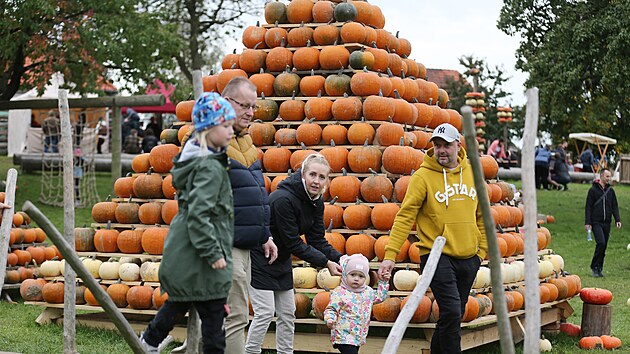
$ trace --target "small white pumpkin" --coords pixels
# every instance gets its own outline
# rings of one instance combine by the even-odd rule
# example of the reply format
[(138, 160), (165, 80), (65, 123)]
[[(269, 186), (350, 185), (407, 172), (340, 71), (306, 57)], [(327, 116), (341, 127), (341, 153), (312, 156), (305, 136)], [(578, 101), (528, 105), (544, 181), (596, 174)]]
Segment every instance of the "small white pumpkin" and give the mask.
[(512, 261), (512, 265), (517, 267), (518, 271), (518, 274), (517, 281), (523, 281), (525, 277), (525, 265), (524, 261), (518, 260), (513, 262)]
[(65, 259), (62, 259), (60, 262), (59, 266), (60, 274), (63, 276), (65, 276), (65, 263), (66, 265)]
[(101, 279), (110, 280), (118, 279), (119, 277), (119, 271), (120, 263), (117, 261), (111, 259), (107, 262), (102, 263), (100, 267), (99, 268), (99, 275)]
[(322, 289), (331, 290), (335, 288), (340, 285), (341, 281), (341, 276), (332, 276), (328, 268), (323, 268), (318, 272), (317, 277), (317, 286)]
[(118, 275), (121, 280), (126, 281), (136, 281), (140, 280), (140, 266), (134, 263), (124, 263), (119, 265)]
[(100, 277), (99, 272), (100, 266), (101, 266), (103, 262), (97, 259), (93, 258), (87, 258), (82, 261), (83, 264), (91, 275), (95, 278), (99, 278)]
[(551, 343), (548, 339), (542, 338), (539, 342), (539, 348), (541, 352), (550, 352), (552, 351), (552, 347)]
[(539, 278), (545, 278), (553, 274), (554, 270), (553, 265), (550, 261), (544, 260), (542, 260), (538, 262), (539, 266)]
[(61, 266), (61, 261), (53, 260), (47, 260), (42, 263), (39, 268), (39, 275), (45, 277), (55, 277), (60, 275), (61, 273), (60, 264)]
[(478, 288), (483, 288), (489, 286), (491, 283), (490, 272), (490, 268), (483, 266), (478, 269), (474, 284), (473, 283), (473, 288), (480, 289)]
[(306, 289), (315, 288), (317, 285), (317, 272), (315, 268), (309, 267), (297, 267), (293, 269), (293, 284), (295, 288), (301, 288)]
[(140, 267), (140, 276), (143, 281), (148, 282), (159, 282), (159, 275), (158, 277), (159, 272), (160, 262), (144, 262)]
[(560, 273), (563, 268), (564, 270), (564, 261), (563, 257), (557, 254), (552, 254), (548, 255), (544, 255), (542, 260), (546, 260), (549, 261), (553, 264), (553, 268), (554, 272), (559, 273)]
[(394, 273), (393, 282), (396, 289), (400, 291), (412, 291), (415, 287), (417, 283), (419, 277), (419, 273), (413, 270), (407, 270), (403, 269), (397, 271)]
[(140, 264), (142, 263), (140, 258), (125, 256), (121, 257), (120, 257), (118, 261), (120, 264), (127, 263), (134, 263), (138, 265), (142, 265)]

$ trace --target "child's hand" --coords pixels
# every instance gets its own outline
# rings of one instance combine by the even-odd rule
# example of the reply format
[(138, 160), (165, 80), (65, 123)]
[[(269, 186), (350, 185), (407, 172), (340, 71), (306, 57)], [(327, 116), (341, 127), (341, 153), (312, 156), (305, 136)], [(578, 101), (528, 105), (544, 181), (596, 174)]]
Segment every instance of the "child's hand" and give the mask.
[(212, 268), (215, 269), (224, 269), (226, 266), (227, 265), (225, 260), (224, 258), (220, 258), (212, 264)]
[(335, 328), (334, 327), (334, 323), (335, 325), (334, 321), (330, 320), (328, 320), (327, 323), (327, 327), (331, 329)]
[(381, 276), (381, 280), (385, 281), (389, 281), (391, 277), (391, 272), (387, 271), (385, 272), (383, 272)]

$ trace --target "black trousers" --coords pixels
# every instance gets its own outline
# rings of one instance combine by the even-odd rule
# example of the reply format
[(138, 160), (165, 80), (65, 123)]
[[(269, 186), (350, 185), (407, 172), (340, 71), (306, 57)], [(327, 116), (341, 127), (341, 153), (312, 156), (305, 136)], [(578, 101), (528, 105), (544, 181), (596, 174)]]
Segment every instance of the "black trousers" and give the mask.
[(548, 166), (540, 165), (535, 165), (535, 185), (538, 190), (541, 186), (545, 189), (549, 188), (548, 187), (548, 180), (549, 170)]
[(348, 344), (334, 344), (333, 347), (339, 350), (341, 354), (358, 354), (359, 350), (360, 347)]
[(183, 320), (186, 313), (192, 305), (198, 311), (202, 324), (201, 328), (203, 341), (203, 349), (205, 354), (219, 354), (224, 353), (226, 344), (225, 343), (224, 319), (227, 315), (225, 307), (227, 299), (223, 299), (200, 302), (172, 302), (167, 300), (160, 309), (154, 318), (149, 324), (143, 335), (146, 342), (152, 346), (158, 347), (161, 342), (166, 338), (177, 322)]
[(594, 239), (596, 242), (596, 246), (592, 260), (591, 265), (591, 270), (596, 270), (601, 272), (603, 268), (605, 253), (610, 235), (610, 223), (592, 223), (592, 231)]
[[(437, 354), (441, 353), (448, 354), (454, 354), (461, 353), (461, 318), (464, 313), (469, 294), (481, 262), (480, 258), (476, 255), (467, 259), (457, 259), (442, 254), (430, 286), (439, 307), (439, 317), (434, 334), (431, 339), (431, 354)], [(424, 254), (421, 258), (421, 269), (423, 271), (429, 256)]]

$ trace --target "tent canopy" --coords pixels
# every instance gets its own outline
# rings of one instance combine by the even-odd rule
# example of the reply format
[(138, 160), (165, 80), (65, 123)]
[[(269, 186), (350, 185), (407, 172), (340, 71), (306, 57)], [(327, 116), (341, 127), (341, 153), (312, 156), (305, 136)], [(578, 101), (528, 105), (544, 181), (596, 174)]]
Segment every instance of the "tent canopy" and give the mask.
[(616, 139), (593, 133), (571, 133), (568, 138), (579, 140), (595, 145), (613, 145), (617, 143)]
[(148, 85), (145, 94), (149, 95), (162, 94), (166, 99), (166, 103), (162, 106), (136, 106), (132, 107), (136, 112), (141, 113), (175, 113), (176, 106), (170, 99), (170, 95), (174, 92), (175, 88), (172, 84), (165, 85), (161, 80), (155, 79), (153, 83)]

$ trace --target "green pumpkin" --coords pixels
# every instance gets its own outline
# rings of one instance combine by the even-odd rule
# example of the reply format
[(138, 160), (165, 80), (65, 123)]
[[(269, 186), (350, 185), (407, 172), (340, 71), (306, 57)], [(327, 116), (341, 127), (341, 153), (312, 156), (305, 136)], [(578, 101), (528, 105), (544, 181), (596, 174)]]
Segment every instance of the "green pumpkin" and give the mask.
[(350, 3), (345, 2), (343, 3), (337, 4), (334, 10), (334, 17), (336, 21), (341, 22), (354, 21), (356, 18), (358, 13), (356, 7)]
[(372, 53), (363, 51), (355, 51), (350, 54), (349, 61), (350, 66), (354, 69), (360, 70), (364, 68), (371, 70), (374, 64), (374, 56)]
[(272, 100), (265, 99), (263, 95), (262, 99), (259, 99), (256, 104), (257, 106), (253, 113), (253, 120), (272, 121), (278, 117), (279, 107), (276, 101)]
[(273, 24), (275, 23), (284, 24), (288, 23), (288, 20), (286, 12), (286, 5), (277, 0), (267, 3), (265, 7), (265, 18), (268, 24)]
[(296, 74), (290, 71), (288, 67), (286, 71), (278, 75), (275, 80), (273, 85), (276, 96), (285, 97), (291, 97), (295, 91), (298, 94), (299, 90), (300, 77)]
[(328, 76), (325, 81), (324, 87), (327, 95), (330, 96), (343, 96), (345, 92), (349, 95), (352, 95), (350, 84), (351, 79), (349, 75), (339, 73), (341, 74), (333, 74)]
[(178, 131), (178, 129), (164, 129), (160, 134), (160, 140), (165, 142), (166, 143), (174, 144), (178, 146), (179, 146)]

